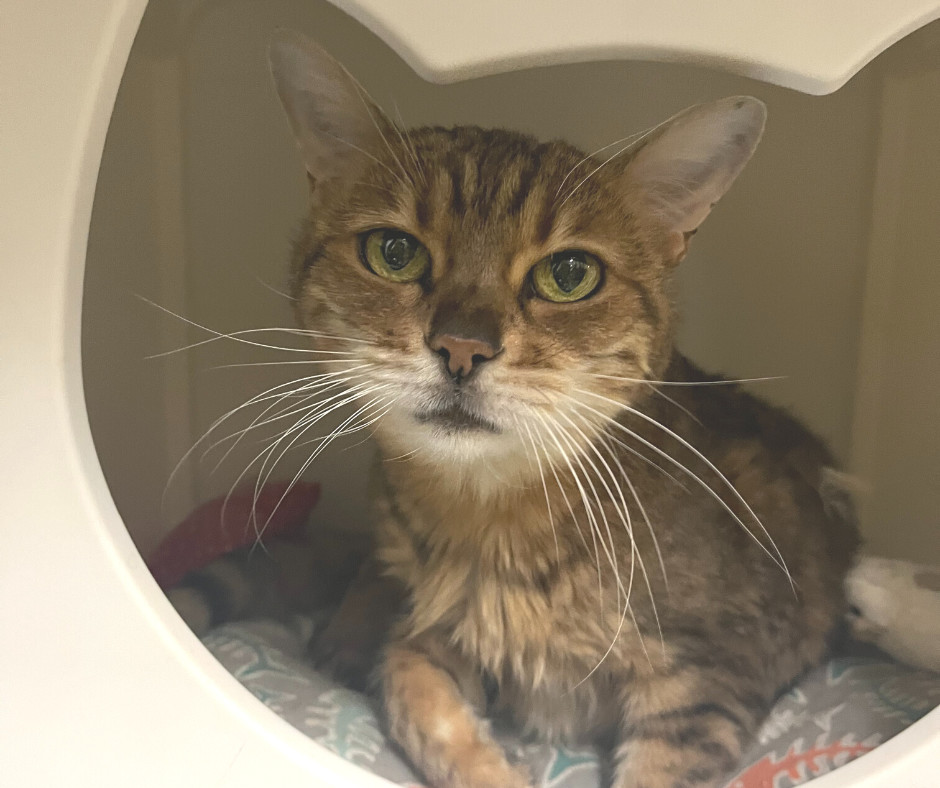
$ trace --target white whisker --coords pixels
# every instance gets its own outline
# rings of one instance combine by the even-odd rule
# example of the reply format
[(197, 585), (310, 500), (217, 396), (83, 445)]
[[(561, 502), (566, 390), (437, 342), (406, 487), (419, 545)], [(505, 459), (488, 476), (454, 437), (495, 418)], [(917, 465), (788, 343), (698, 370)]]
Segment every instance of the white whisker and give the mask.
[[(547, 514), (552, 533), (556, 557), (556, 562), (560, 564), (560, 555), (559, 548), (552, 510), (543, 468), (531, 430), (527, 423), (521, 422), (526, 431), (529, 442), (531, 446), (538, 470), (545, 498)], [(518, 430), (520, 422), (514, 415), (513, 419)]]
[(649, 386), (653, 393), (664, 399), (683, 412), (699, 425), (704, 426), (698, 417), (687, 408), (677, 401), (660, 390), (655, 385), (651, 384)]
[[(327, 400), (319, 400), (313, 405), (304, 404), (324, 393), (338, 387), (345, 386), (356, 378), (360, 378), (364, 375), (352, 375), (322, 382), (316, 387), (305, 387), (300, 390), (293, 390), (276, 398), (275, 402), (263, 410), (248, 426), (214, 442), (205, 451), (203, 457), (220, 445), (229, 440), (235, 440), (235, 444), (229, 448), (216, 465), (213, 471), (217, 470), (233, 450), (242, 437), (253, 430), (292, 416), (309, 411), (313, 408), (320, 406), (342, 394), (336, 395)], [(301, 391), (307, 394), (301, 398), (300, 403), (291, 404), (265, 419), (268, 414), (285, 400), (299, 396)]]
[[(287, 452), (293, 447), (306, 431), (330, 413), (370, 393), (371, 389), (367, 387), (346, 397), (342, 400), (302, 418), (292, 427), (275, 440), (269, 448), (257, 456), (249, 465), (244, 474), (261, 456), (265, 455), (260, 467), (255, 481), (251, 520), (255, 525), (256, 542), (260, 542), (261, 537), (271, 518), (283, 500), (283, 496), (275, 506), (264, 525), (259, 529), (257, 521), (256, 508), (262, 488), (267, 484), (273, 471)], [(280, 445), (291, 435), (294, 436), (273, 460), (274, 455)], [(308, 460), (295, 477), (288, 489), (293, 485), (312, 460)], [(223, 511), (228, 502), (228, 496), (223, 506)], [(313, 456), (317, 456), (317, 451)]]
[(755, 520), (769, 540), (777, 555), (775, 556), (745, 524), (721, 496), (716, 492), (703, 480), (688, 468), (652, 443), (613, 419), (572, 397), (568, 398), (573, 402), (603, 418), (671, 463), (687, 474), (712, 496), (754, 540), (758, 545), (785, 573), (795, 591), (795, 583), (779, 550), (760, 520), (729, 480), (703, 455), (683, 438), (639, 411), (602, 395), (587, 391), (575, 390), (580, 393), (595, 397), (643, 419), (670, 435), (702, 461), (719, 477)]
[(419, 453), (420, 453), (420, 449), (416, 448), (397, 456), (389, 458), (383, 458), (381, 462), (394, 462), (403, 461), (411, 459)]
[[(597, 543), (598, 539), (593, 515), (586, 497), (586, 493), (574, 468), (570, 461), (568, 454), (561, 445), (553, 429), (546, 421), (542, 413), (534, 411), (535, 415), (542, 423), (549, 438), (553, 441), (577, 486), (588, 521), (588, 529), (591, 536), (597, 569), (599, 604), (603, 613), (603, 591), (600, 558)], [(556, 480), (574, 521), (576, 529), (580, 535), (581, 532), (577, 525), (577, 519), (564, 491), (564, 487), (556, 475)], [(582, 541), (587, 549), (587, 542), (581, 534)], [(554, 474), (554, 464), (552, 468)]]
[(162, 495), (161, 507), (166, 505), (166, 496), (181, 468), (193, 454), (212, 433), (227, 420), (240, 411), (271, 398), (282, 396), (273, 393), (306, 381), (319, 381), (372, 366), (368, 364), (362, 364), (347, 370), (320, 374), (293, 380), (278, 384), (252, 397), (240, 405), (233, 408), (215, 420), (203, 434), (184, 454), (176, 464), (170, 473)]
[[(262, 362), (254, 362), (236, 363), (217, 365), (213, 365), (210, 369), (214, 370), (235, 368), (269, 366), (309, 365), (337, 364), (351, 359), (318, 359), (314, 360), (284, 361)], [(351, 355), (348, 352), (343, 355)]]
[(626, 377), (595, 373), (584, 373), (591, 377), (641, 384), (649, 384), (655, 386), (673, 386), (680, 387), (713, 386), (733, 385), (737, 384), (785, 380), (787, 376), (768, 376), (751, 378), (731, 379), (721, 379), (702, 381), (668, 381)]
[[(612, 461), (616, 464), (634, 499), (648, 528), (658, 559), (664, 583), (668, 591), (669, 587), (668, 580), (663, 557), (658, 540), (649, 517), (630, 478), (613, 448), (610, 440), (604, 440), (603, 444), (611, 457)], [(583, 419), (584, 417), (579, 414), (575, 414)], [(609, 435), (604, 438), (610, 438)]]
[[(236, 478), (223, 502), (222, 511), (223, 519), (231, 496), (239, 484), (256, 462), (264, 457), (256, 481), (252, 509), (254, 513), (261, 487), (260, 482), (262, 478), (266, 481), (271, 472), (265, 473), (265, 469), (274, 453), (280, 445), (284, 441), (291, 435), (297, 433), (290, 444), (285, 448), (274, 462), (272, 468), (276, 465), (293, 443), (297, 441), (305, 430), (337, 408), (355, 400), (359, 394), (358, 390), (367, 384), (360, 384), (353, 388), (358, 392), (348, 396), (338, 403), (333, 403), (327, 408), (322, 407), (326, 403), (321, 402), (311, 408), (312, 412), (298, 420), (294, 425), (271, 442), (270, 446), (255, 456)], [(255, 521), (256, 533), (258, 523)], [(331, 401), (337, 397), (330, 397)]]
[[(617, 502), (603, 475), (590, 459), (586, 457), (594, 469), (599, 479), (605, 488), (615, 509), (621, 515), (621, 519), (631, 543), (631, 572), (628, 587), (627, 600), (629, 604), (629, 594), (632, 589), (633, 579), (633, 563), (635, 559), (638, 563), (642, 572), (659, 633), (662, 643), (663, 639), (657, 607), (651, 584), (642, 554), (638, 550), (634, 536), (631, 516), (621, 488), (613, 471), (594, 444), (593, 440), (587, 435), (563, 413), (559, 409), (558, 414), (567, 421), (581, 436), (590, 447), (603, 466), (618, 492), (622, 509), (618, 509)], [(598, 435), (597, 428), (585, 418), (579, 414), (575, 413), (594, 431), (596, 438)], [(633, 486), (618, 459), (618, 465), (632, 491)], [(640, 508), (645, 517), (645, 511), (640, 503)], [(642, 633), (639, 634), (642, 642)], [(638, 505), (640, 499), (636, 498)]]
[(312, 354), (329, 353), (337, 355), (351, 354), (355, 351), (325, 351), (308, 348), (303, 348), (274, 345), (242, 339), (247, 335), (271, 332), (285, 333), (290, 335), (311, 337), (369, 344), (375, 344), (370, 341), (360, 339), (334, 336), (290, 328), (272, 327), (249, 329), (228, 333), (220, 332), (186, 318), (142, 296), (137, 296), (142, 300), (187, 324), (211, 334), (210, 338), (202, 340), (177, 348), (145, 356), (149, 360), (168, 356), (225, 339), (245, 345), (287, 352), (296, 352)]
[[(614, 159), (630, 151), (665, 124), (661, 123), (643, 132), (623, 138), (630, 141), (606, 159), (597, 166), (570, 191), (558, 206), (559, 209), (589, 180), (601, 169), (611, 162)], [(613, 146), (614, 142), (612, 145), (605, 146), (602, 150)]]
[[(592, 442), (591, 447), (602, 463), (617, 488), (623, 508), (623, 523), (631, 542), (631, 567), (630, 586), (632, 590), (633, 576), (633, 569), (632, 562), (634, 558), (638, 561), (649, 596), (650, 602), (663, 650), (665, 647), (660, 620), (653, 590), (643, 557), (638, 548), (635, 541), (630, 513), (621, 489), (612, 470)], [(615, 453), (610, 454), (616, 462), (626, 483), (633, 494), (634, 498), (648, 525), (662, 566), (662, 558), (656, 538), (649, 520), (630, 479)], [(582, 415), (572, 411), (572, 413), (582, 419), (595, 432), (598, 428)], [(585, 439), (590, 439), (566, 417)], [(607, 490), (615, 507), (616, 503), (608, 486)], [(638, 635), (645, 649), (642, 637), (642, 633)], [(604, 477), (598, 472), (602, 482)], [(663, 572), (665, 578), (665, 570), (663, 566)]]
[[(409, 173), (398, 156), (387, 138), (373, 112), (373, 107), (381, 114), (383, 119), (391, 126), (395, 128), (393, 123), (378, 109), (378, 105), (371, 97), (365, 89), (358, 81), (353, 81), (358, 92), (360, 100), (373, 125), (386, 147), (388, 151), (400, 169), (405, 180), (410, 182), (412, 186), (416, 187), (414, 176)], [(403, 187), (406, 182), (402, 181)]]
[(557, 189), (553, 199), (557, 199), (564, 185), (572, 174), (584, 163), (592, 159), (598, 154), (603, 152), (614, 146), (633, 141), (638, 136), (644, 132), (639, 132), (627, 136), (610, 143), (594, 151), (590, 154), (584, 157), (571, 168), (562, 180)]
[(396, 116), (398, 123), (392, 125), (416, 169), (418, 175), (420, 176), (422, 183), (427, 184), (427, 179), (426, 174), (421, 164), (413, 141), (405, 129), (405, 125), (397, 102), (393, 101)]
[[(283, 494), (274, 507), (260, 530), (256, 532), (259, 542), (274, 515), (286, 496), (288, 491), (295, 485), (302, 475), (325, 449), (339, 436), (350, 433), (345, 432), (347, 425), (354, 422), (362, 413), (367, 411), (375, 405), (383, 401), (384, 397), (378, 397), (365, 404), (344, 420), (341, 425), (329, 435), (320, 440), (320, 444), (315, 451), (310, 454), (296, 473)], [(359, 427), (363, 428), (376, 421), (374, 419)], [(366, 395), (374, 391), (374, 389), (366, 391)]]
[(578, 535), (587, 553), (590, 554), (591, 551), (582, 532), (572, 506), (568, 498), (564, 488), (558, 476), (553, 463), (550, 460), (550, 455), (546, 446), (544, 440), (538, 430), (538, 425), (534, 425), (536, 428), (534, 432), (534, 436), (538, 441), (546, 457), (546, 464), (552, 474), (560, 493), (571, 516), (575, 531)]
[(296, 301), (297, 299), (290, 295), (276, 288), (263, 280), (259, 276), (255, 276), (256, 281), (271, 292), (288, 300), (292, 301)]
[(577, 485), (582, 492), (582, 498), (589, 515), (589, 520), (596, 529), (599, 540), (614, 574), (618, 604), (621, 597), (621, 593), (626, 594), (625, 588), (619, 573), (619, 568), (616, 557), (616, 548), (605, 510), (600, 501), (600, 497), (591, 477), (581, 460), (581, 453), (578, 449), (576, 443), (564, 428), (555, 420), (546, 414), (538, 413), (539, 418), (546, 418), (551, 421), (557, 432), (572, 450), (571, 455), (583, 473), (584, 479), (591, 491), (606, 532), (609, 543), (604, 540), (600, 525), (589, 504), (589, 500), (582, 484), (581, 478), (571, 469)]

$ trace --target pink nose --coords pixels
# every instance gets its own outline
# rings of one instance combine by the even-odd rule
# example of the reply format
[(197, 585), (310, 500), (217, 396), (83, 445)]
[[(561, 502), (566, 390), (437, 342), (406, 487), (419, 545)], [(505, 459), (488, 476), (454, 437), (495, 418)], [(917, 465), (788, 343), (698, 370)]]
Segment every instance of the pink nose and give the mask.
[(458, 382), (467, 377), (484, 362), (493, 358), (499, 352), (487, 342), (475, 339), (468, 339), (448, 334), (441, 334), (431, 338), (429, 342), (431, 349), (443, 357), (447, 364), (447, 368), (451, 375)]

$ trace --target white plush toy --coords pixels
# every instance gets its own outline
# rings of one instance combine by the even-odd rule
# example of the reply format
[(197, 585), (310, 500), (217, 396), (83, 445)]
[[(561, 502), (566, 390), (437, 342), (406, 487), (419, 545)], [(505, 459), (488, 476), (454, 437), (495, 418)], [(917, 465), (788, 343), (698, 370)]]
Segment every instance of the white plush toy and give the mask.
[(874, 644), (898, 660), (914, 666), (940, 672), (940, 568), (883, 558), (863, 557), (849, 574), (846, 585), (849, 602), (856, 609), (849, 618), (856, 639)]

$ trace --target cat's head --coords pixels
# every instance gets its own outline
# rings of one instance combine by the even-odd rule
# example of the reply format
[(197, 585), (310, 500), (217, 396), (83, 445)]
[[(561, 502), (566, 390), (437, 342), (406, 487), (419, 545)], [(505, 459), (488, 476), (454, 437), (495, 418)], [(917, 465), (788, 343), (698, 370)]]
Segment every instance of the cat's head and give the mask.
[(642, 381), (660, 377), (672, 351), (673, 314), (668, 279), (695, 231), (750, 158), (762, 132), (766, 109), (756, 98), (735, 97), (690, 108), (650, 131), (589, 157), (564, 142), (543, 143), (518, 133), (469, 127), (401, 130), (388, 120), (345, 69), (312, 42), (294, 33), (279, 33), (271, 47), (272, 72), (306, 166), (310, 187), (310, 212), (294, 254), (294, 293), (303, 327), (327, 335), (316, 340), (319, 347), (337, 352), (335, 371), (359, 397), (360, 419), (375, 418), (379, 438), (393, 449), (437, 457), (440, 462), (516, 463), (522, 454), (555, 457), (582, 443), (604, 420), (649, 391)]

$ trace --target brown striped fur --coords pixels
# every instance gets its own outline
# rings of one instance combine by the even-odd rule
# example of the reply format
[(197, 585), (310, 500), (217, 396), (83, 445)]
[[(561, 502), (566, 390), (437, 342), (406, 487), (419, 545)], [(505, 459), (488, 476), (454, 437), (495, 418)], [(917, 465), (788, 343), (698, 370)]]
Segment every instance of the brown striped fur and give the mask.
[[(382, 455), (376, 498), (383, 579), (406, 598), (385, 649), (378, 672), (391, 734), (434, 785), (458, 788), (522, 788), (530, 779), (508, 761), (489, 736), (485, 715), (505, 713), (533, 732), (565, 741), (595, 740), (611, 746), (616, 788), (688, 788), (717, 785), (733, 768), (777, 692), (824, 654), (827, 636), (844, 609), (842, 581), (857, 544), (850, 506), (830, 504), (821, 492), (832, 459), (823, 444), (790, 417), (732, 385), (661, 386), (655, 381), (706, 382), (709, 378), (674, 350), (670, 276), (698, 225), (754, 149), (759, 132), (728, 134), (714, 170), (727, 175), (711, 197), (698, 181), (690, 187), (679, 160), (675, 177), (649, 181), (657, 153), (690, 118), (756, 110), (744, 100), (691, 111), (604, 166), (564, 142), (544, 142), (503, 130), (420, 128), (403, 133), (388, 122), (335, 61), (298, 36), (283, 34), (272, 50), (272, 67), (311, 177), (311, 209), (295, 249), (293, 279), (300, 321), (320, 350), (342, 352), (334, 371), (351, 370), (343, 386), (369, 386), (348, 400), (373, 424)], [(529, 275), (534, 263), (556, 250), (584, 249), (603, 261), (603, 283), (583, 301), (558, 305), (535, 296)], [(361, 260), (359, 236), (379, 226), (405, 230), (427, 246), (432, 263), (429, 274), (408, 285), (376, 276)], [(498, 344), (498, 354), (464, 382), (453, 382), (428, 340), (442, 326)], [(472, 415), (477, 428), (427, 421), (421, 415), (441, 407)]]

